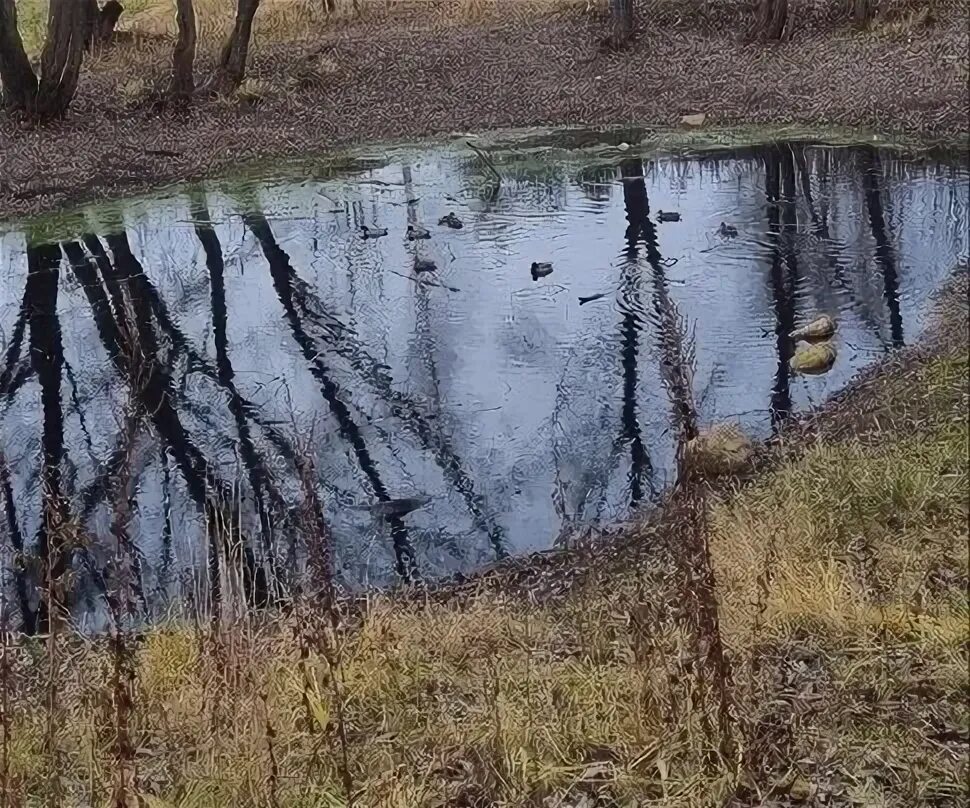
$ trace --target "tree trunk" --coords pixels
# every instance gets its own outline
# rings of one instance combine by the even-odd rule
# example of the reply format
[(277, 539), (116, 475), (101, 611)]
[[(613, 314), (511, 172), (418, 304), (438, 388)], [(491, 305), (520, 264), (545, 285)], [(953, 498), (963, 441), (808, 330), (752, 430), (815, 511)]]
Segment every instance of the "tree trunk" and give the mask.
[(610, 49), (616, 50), (625, 47), (632, 38), (634, 21), (634, 0), (609, 0), (611, 24), (611, 32), (604, 44)]
[(99, 12), (94, 29), (94, 34), (97, 41), (102, 43), (107, 42), (112, 38), (115, 28), (124, 8), (118, 0), (108, 0)]
[(84, 10), (84, 36), (85, 50), (90, 50), (93, 45), (108, 42), (112, 37), (118, 21), (125, 8), (116, 0), (108, 0), (103, 7), (99, 8), (97, 0), (78, 0), (82, 3)]
[(0, 0), (0, 85), (2, 85), (2, 105), (9, 109), (31, 111), (33, 107), (37, 91), (37, 80), (25, 51), (18, 28), (15, 0)]
[(97, 34), (100, 11), (97, 0), (78, 0), (83, 3), (85, 15), (84, 22), (84, 33), (85, 49), (89, 50), (95, 39)]
[(237, 0), (237, 11), (233, 30), (222, 50), (219, 63), (206, 86), (208, 91), (217, 94), (227, 94), (239, 87), (244, 78), (252, 29), (253, 19), (258, 8), (260, 0)]
[(185, 99), (191, 96), (194, 91), (194, 77), (193, 68), (196, 49), (197, 34), (193, 0), (176, 0), (177, 9), (178, 38), (173, 53), (173, 66), (171, 79), (169, 87), (169, 93), (172, 97)]
[(850, 0), (850, 10), (853, 23), (860, 27), (866, 27), (871, 21), (875, 12), (876, 0)]
[(788, 0), (760, 0), (758, 16), (758, 30), (763, 38), (772, 41), (778, 41), (782, 39), (786, 27), (788, 15)]
[(39, 117), (53, 117), (63, 115), (74, 96), (77, 86), (85, 43), (85, 24), (87, 13), (85, 4), (70, 0), (51, 0), (45, 45), (41, 57), (41, 73), (36, 100), (36, 112)]

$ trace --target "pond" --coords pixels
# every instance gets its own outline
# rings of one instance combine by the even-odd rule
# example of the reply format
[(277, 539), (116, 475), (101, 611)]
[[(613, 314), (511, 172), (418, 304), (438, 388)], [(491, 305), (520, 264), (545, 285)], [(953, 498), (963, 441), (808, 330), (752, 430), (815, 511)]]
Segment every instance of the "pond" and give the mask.
[[(673, 477), (674, 435), (664, 373), (666, 331), (680, 321), (695, 355), (694, 394), (702, 424), (735, 421), (760, 439), (846, 384), (859, 368), (919, 337), (929, 298), (968, 251), (967, 155), (908, 156), (872, 146), (841, 147), (799, 142), (675, 154), (639, 153), (634, 149), (497, 151), (484, 158), (460, 143), (352, 162), (337, 172), (304, 167), (280, 179), (176, 188), (156, 197), (89, 210), (59, 233), (29, 223), (0, 235), (0, 321), (4, 351), (0, 373), (5, 583), (25, 628), (43, 627), (38, 592), (44, 553), (51, 554), (78, 623), (96, 625), (120, 574), (132, 582), (134, 609), (147, 617), (221, 592), (213, 568), (239, 566), (246, 595), (260, 601), (298, 586), (311, 543), (328, 534), (338, 580), (350, 587), (470, 572), (499, 558), (577, 541), (655, 501)], [(792, 375), (789, 332), (825, 313), (837, 319), (837, 360), (828, 374)], [(407, 227), (426, 228), (430, 238), (407, 239)]]

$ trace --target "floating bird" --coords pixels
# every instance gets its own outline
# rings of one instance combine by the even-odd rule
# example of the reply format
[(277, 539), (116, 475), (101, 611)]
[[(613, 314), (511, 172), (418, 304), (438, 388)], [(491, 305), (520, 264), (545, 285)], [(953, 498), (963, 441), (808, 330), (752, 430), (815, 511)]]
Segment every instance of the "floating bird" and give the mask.
[(721, 237), (726, 238), (735, 238), (738, 234), (738, 230), (734, 226), (728, 225), (722, 221), (718, 231)]
[(433, 261), (426, 259), (416, 258), (414, 262), (414, 270), (416, 273), (429, 272), (437, 271), (437, 266)]
[(425, 228), (418, 226), (409, 225), (407, 227), (407, 239), (410, 241), (422, 239), (430, 239), (431, 237), (430, 232)]
[(531, 272), (533, 280), (536, 281), (540, 278), (550, 275), (553, 271), (553, 267), (551, 263), (547, 262), (533, 262), (531, 266)]
[(463, 222), (451, 211), (447, 215), (440, 218), (438, 224), (442, 226), (447, 226), (453, 229), (463, 229)]
[(827, 315), (823, 315), (807, 325), (791, 332), (790, 336), (793, 340), (816, 341), (829, 339), (835, 332), (837, 328), (837, 324), (833, 318)]
[(681, 216), (679, 212), (665, 212), (661, 210), (658, 210), (657, 218), (659, 222), (677, 222), (681, 220)]
[(428, 504), (432, 500), (426, 496), (383, 500), (369, 505), (361, 505), (349, 506), (353, 510), (366, 510), (375, 516), (385, 518), (400, 518)]
[(370, 228), (366, 226), (361, 226), (360, 230), (361, 230), (364, 239), (382, 237), (388, 235), (388, 230), (385, 228)]

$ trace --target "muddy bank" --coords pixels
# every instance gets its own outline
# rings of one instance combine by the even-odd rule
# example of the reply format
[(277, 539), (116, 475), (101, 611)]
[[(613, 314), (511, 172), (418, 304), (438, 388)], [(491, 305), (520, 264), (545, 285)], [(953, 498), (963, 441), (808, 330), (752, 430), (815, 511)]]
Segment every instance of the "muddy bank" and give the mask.
[[(246, 103), (221, 101), (176, 111), (158, 111), (145, 101), (152, 87), (165, 81), (171, 46), (165, 41), (120, 46), (87, 66), (75, 105), (66, 121), (36, 129), (4, 118), (0, 127), (0, 217), (24, 216), (83, 201), (142, 191), (161, 184), (228, 172), (255, 161), (264, 168), (285, 157), (319, 153), (368, 141), (512, 127), (635, 123), (677, 127), (683, 114), (706, 112), (708, 125), (787, 124), (853, 126), (884, 134), (930, 139), (956, 140), (968, 130), (965, 14), (953, 14), (911, 30), (859, 33), (840, 27), (805, 25), (793, 40), (777, 46), (750, 45), (742, 33), (709, 20), (701, 27), (669, 14), (641, 18), (637, 41), (627, 53), (599, 54), (594, 44), (604, 31), (603, 19), (571, 10), (555, 15), (473, 23), (442, 22), (423, 14), (366, 20), (334, 29), (325, 43), (277, 44), (257, 41), (250, 75), (258, 87), (258, 97)], [(308, 75), (299, 74), (310, 46), (320, 51)]]

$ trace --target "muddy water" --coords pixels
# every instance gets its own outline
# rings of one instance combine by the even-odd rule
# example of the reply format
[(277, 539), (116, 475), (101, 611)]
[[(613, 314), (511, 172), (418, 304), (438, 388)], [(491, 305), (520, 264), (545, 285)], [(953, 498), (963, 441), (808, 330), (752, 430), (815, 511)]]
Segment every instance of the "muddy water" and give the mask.
[[(0, 239), (0, 319), (5, 349), (1, 371), (5, 579), (26, 627), (43, 624), (37, 586), (43, 553), (52, 552), (76, 617), (96, 622), (122, 575), (132, 584), (134, 611), (153, 615), (174, 604), (212, 598), (216, 566), (225, 592), (227, 566), (243, 569), (241, 587), (257, 600), (296, 587), (307, 564), (307, 537), (330, 531), (338, 576), (348, 586), (467, 572), (501, 557), (577, 540), (653, 501), (672, 477), (671, 408), (662, 382), (664, 308), (670, 300), (692, 336), (696, 355), (694, 390), (702, 423), (735, 420), (760, 438), (844, 385), (860, 367), (919, 337), (928, 298), (969, 249), (966, 158), (912, 159), (878, 149), (782, 144), (677, 157), (607, 154), (494, 154), (502, 185), (474, 153), (447, 149), (414, 153), (328, 178), (311, 173), (231, 190), (217, 183), (95, 212), (53, 241), (13, 230)], [(838, 319), (837, 362), (827, 374), (808, 377), (789, 374), (790, 331), (824, 313)], [(407, 226), (428, 229), (431, 238), (407, 240)], [(533, 278), (532, 263), (552, 265), (552, 273)], [(461, 229), (438, 224), (450, 212), (462, 222)]]

